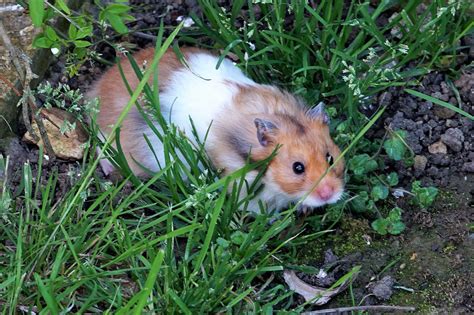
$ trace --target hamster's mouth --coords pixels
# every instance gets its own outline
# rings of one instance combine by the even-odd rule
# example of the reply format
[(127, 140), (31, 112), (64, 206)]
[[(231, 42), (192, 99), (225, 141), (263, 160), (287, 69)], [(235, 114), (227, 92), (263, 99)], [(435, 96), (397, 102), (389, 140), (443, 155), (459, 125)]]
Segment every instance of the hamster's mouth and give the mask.
[(303, 200), (302, 204), (303, 206), (312, 207), (320, 207), (327, 204), (332, 204), (338, 202), (341, 198), (343, 194), (343, 190), (341, 189), (336, 192), (327, 200), (323, 200), (313, 195), (309, 195), (308, 197)]

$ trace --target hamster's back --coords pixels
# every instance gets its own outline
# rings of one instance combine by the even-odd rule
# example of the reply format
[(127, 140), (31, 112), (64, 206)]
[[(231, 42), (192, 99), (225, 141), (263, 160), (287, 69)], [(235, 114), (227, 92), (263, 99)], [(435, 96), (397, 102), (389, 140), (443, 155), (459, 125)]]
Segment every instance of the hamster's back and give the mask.
[[(216, 68), (219, 58), (207, 51), (195, 48), (182, 48), (181, 50), (186, 60), (186, 67), (182, 63), (171, 48), (162, 56), (158, 66), (159, 76), (160, 103), (163, 116), (191, 136), (191, 116), (199, 138), (203, 140), (211, 122), (218, 115), (222, 114), (231, 101), (236, 92), (234, 87), (229, 82), (251, 85), (256, 84), (244, 75), (230, 60), (224, 59), (217, 70)], [(158, 168), (153, 154), (144, 138), (144, 134), (149, 138), (156, 152), (162, 152), (162, 145), (151, 129), (147, 125), (136, 108), (132, 107), (123, 123), (120, 136), (122, 149), (133, 172), (139, 175), (143, 173), (142, 169), (132, 160), (137, 160), (155, 172)], [(102, 132), (107, 136), (130, 98), (117, 66), (113, 66), (93, 85), (87, 96), (91, 98), (99, 97), (100, 103), (100, 110), (97, 121)], [(139, 81), (127, 58), (123, 58), (120, 62), (125, 76), (130, 87), (134, 90), (138, 85)], [(133, 56), (138, 65), (145, 68), (151, 64), (155, 52), (153, 48), (148, 48), (140, 51)], [(154, 83), (151, 78), (150, 84)]]
[(225, 115), (225, 110), (230, 104), (237, 92), (236, 86), (230, 82), (246, 85), (254, 85), (255, 83), (244, 75), (240, 69), (233, 65), (231, 61), (227, 59), (223, 60), (218, 69), (216, 68), (219, 58), (206, 51), (194, 50), (186, 55), (187, 63), (188, 68), (182, 67), (178, 70), (172, 73), (167, 84), (160, 93), (160, 101), (164, 117), (166, 118), (170, 117), (170, 121), (187, 132), (191, 131), (190, 116), (202, 141), (212, 121), (220, 115)]

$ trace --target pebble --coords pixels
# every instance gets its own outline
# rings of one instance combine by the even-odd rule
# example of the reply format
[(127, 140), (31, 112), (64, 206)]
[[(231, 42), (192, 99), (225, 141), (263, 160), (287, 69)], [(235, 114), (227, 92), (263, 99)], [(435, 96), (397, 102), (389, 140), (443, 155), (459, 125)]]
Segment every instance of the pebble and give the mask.
[(432, 154), (447, 154), (447, 149), (446, 145), (443, 142), (439, 141), (432, 144), (428, 147), (428, 151)]
[(419, 104), (418, 115), (426, 115), (430, 113), (430, 112), (433, 107), (433, 103), (431, 102), (422, 102)]
[(456, 120), (448, 119), (446, 121), (446, 126), (449, 128), (456, 127), (458, 126), (458, 122)]
[(432, 177), (434, 178), (438, 178), (439, 169), (433, 166), (427, 169), (427, 174)]
[(461, 151), (463, 145), (462, 144), (464, 140), (464, 136), (463, 133), (460, 129), (456, 128), (450, 128), (442, 135), (441, 136), (441, 141), (454, 151), (457, 152)]
[(442, 100), (446, 102), (449, 100), (449, 96), (450, 95), (439, 92), (434, 92), (436, 93), (432, 93), (431, 96), (438, 99)]
[(465, 162), (462, 168), (463, 171), (471, 173), (474, 173), (474, 162), (467, 162), (466, 164)]
[(392, 100), (392, 94), (389, 92), (385, 92), (381, 94), (378, 101), (380, 106), (385, 106), (390, 104)]
[(390, 276), (385, 276), (380, 280), (374, 283), (370, 283), (368, 286), (368, 289), (377, 299), (382, 300), (389, 300), (391, 296), (393, 293), (393, 286), (395, 282), (395, 279)]
[(456, 113), (453, 111), (445, 107), (440, 106), (436, 106), (434, 109), (434, 113), (440, 118), (445, 119), (452, 118)]
[(415, 171), (418, 172), (424, 171), (426, 167), (428, 161), (427, 157), (420, 155), (416, 155), (414, 159), (414, 166), (413, 166)]
[(414, 172), (416, 177), (419, 177), (424, 171), (426, 167), (426, 164), (428, 164), (428, 158), (425, 156), (421, 155), (417, 155), (416, 154), (415, 159), (413, 166)]
[(446, 83), (447, 82), (442, 82), (441, 85), (441, 90), (443, 94), (447, 94), (449, 95), (451, 91)]
[(440, 166), (447, 166), (449, 165), (451, 160), (449, 156), (446, 154), (433, 154), (430, 159), (432, 164)]

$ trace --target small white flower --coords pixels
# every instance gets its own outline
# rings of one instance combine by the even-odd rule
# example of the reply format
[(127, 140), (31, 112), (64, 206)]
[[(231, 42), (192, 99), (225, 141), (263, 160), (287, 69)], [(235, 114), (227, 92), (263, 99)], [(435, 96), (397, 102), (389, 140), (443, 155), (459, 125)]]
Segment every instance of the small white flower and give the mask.
[(54, 47), (52, 48), (51, 49), (51, 53), (56, 56), (59, 54), (60, 50), (58, 48)]
[(400, 44), (398, 50), (403, 54), (408, 54), (409, 47), (408, 46), (404, 44)]
[(244, 55), (244, 60), (247, 61), (249, 60), (249, 56), (247, 52), (245, 52)]
[(316, 276), (318, 279), (322, 279), (327, 277), (327, 273), (322, 269), (321, 268)]
[(437, 18), (438, 18), (442, 15), (447, 11), (447, 7), (442, 7), (438, 9), (437, 14)]
[(256, 47), (254, 43), (250, 42), (248, 42), (248, 44), (251, 50), (255, 51)]
[(178, 16), (176, 20), (178, 22), (184, 21), (183, 23), (183, 27), (186, 28), (188, 28), (194, 25), (195, 24), (192, 18), (188, 17), (180, 16)]

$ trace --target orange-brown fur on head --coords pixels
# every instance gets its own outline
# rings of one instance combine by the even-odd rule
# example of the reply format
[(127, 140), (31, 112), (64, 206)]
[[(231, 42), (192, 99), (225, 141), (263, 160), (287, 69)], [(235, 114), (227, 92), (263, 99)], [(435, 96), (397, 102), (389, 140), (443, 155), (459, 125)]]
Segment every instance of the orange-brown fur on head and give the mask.
[[(305, 125), (305, 132), (301, 133), (295, 132), (295, 128), (289, 128), (286, 126), (282, 127), (276, 137), (275, 142), (281, 145), (278, 155), (274, 158), (270, 164), (274, 181), (287, 193), (293, 195), (303, 192), (308, 192), (321, 184), (329, 186), (334, 191), (342, 190), (343, 186), (343, 179), (344, 164), (343, 160), (338, 161), (329, 172), (325, 174), (331, 165), (328, 163), (328, 153), (334, 161), (339, 157), (340, 151), (330, 138), (328, 126), (319, 120), (305, 119), (301, 123)], [(292, 167), (295, 162), (299, 162), (304, 165), (305, 171), (301, 174), (295, 174)]]
[[(235, 98), (233, 105), (224, 119), (215, 121), (219, 136), (210, 153), (218, 167), (225, 169), (230, 167), (229, 171), (236, 170), (231, 166), (238, 164), (235, 157), (239, 156), (243, 160), (250, 151), (250, 160), (258, 161), (266, 158), (271, 155), (277, 145), (280, 146), (277, 154), (270, 162), (266, 176), (267, 180), (276, 185), (281, 192), (296, 199), (300, 198), (306, 193), (313, 191), (307, 199), (318, 198), (326, 192), (338, 193), (338, 200), (343, 189), (344, 162), (342, 158), (328, 171), (330, 164), (328, 160), (329, 155), (334, 162), (339, 158), (340, 151), (331, 138), (327, 124), (322, 117), (309, 115), (308, 109), (301, 101), (290, 94), (270, 86), (253, 87), (239, 86), (239, 92)], [(264, 146), (258, 139), (255, 119), (270, 122), (276, 127), (267, 131)], [(303, 174), (296, 174), (293, 170), (293, 165), (296, 161), (304, 164), (305, 170)], [(316, 207), (323, 203), (313, 202)]]

